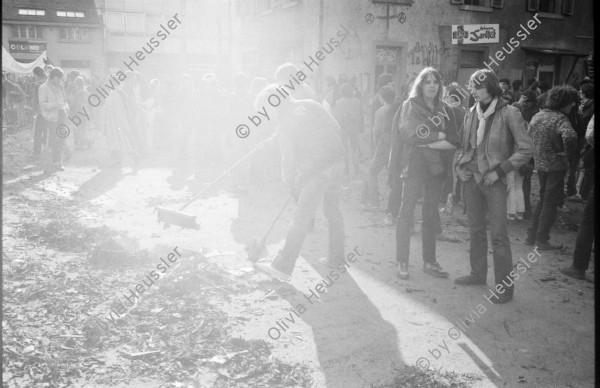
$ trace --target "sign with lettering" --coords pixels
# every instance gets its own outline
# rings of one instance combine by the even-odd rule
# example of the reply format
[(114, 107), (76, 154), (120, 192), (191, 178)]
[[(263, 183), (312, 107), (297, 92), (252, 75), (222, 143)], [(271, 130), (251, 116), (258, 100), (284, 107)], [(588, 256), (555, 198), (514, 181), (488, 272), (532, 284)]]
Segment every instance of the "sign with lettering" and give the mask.
[(474, 24), (472, 25), (452, 25), (452, 44), (469, 44), (492, 43), (499, 43), (499, 24)]
[(46, 50), (47, 42), (37, 42), (15, 41), (9, 41), (9, 51), (12, 53), (25, 53), (40, 54)]

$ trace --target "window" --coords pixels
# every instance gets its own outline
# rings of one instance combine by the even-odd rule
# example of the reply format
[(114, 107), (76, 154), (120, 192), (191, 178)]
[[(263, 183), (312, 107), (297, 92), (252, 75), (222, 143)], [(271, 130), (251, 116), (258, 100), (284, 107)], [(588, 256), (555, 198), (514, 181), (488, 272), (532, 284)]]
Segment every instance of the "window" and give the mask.
[(18, 12), (19, 15), (28, 16), (45, 16), (45, 10), (31, 9), (19, 9)]
[(527, 0), (527, 10), (531, 12), (539, 12), (541, 17), (545, 17), (558, 19), (562, 19), (561, 13), (564, 15), (573, 15), (574, 9), (574, 0)]
[(42, 39), (43, 37), (42, 32), (42, 28), (38, 26), (18, 25), (11, 25), (11, 34), (13, 38), (34, 39)]
[(554, 13), (556, 8), (556, 0), (539, 0), (539, 5), (538, 12), (541, 12)]
[(59, 32), (59, 36), (61, 40), (82, 41), (90, 41), (90, 34), (89, 29), (85, 28), (68, 27), (66, 28), (60, 28)]
[(479, 6), (484, 4), (479, 4), (482, 2), (479, 0), (464, 0), (464, 4), (466, 5), (470, 5)]
[(124, 31), (125, 29), (124, 13), (120, 12), (106, 12), (106, 26), (107, 30), (114, 31)]
[(129, 32), (143, 32), (144, 30), (144, 14), (138, 13), (126, 13), (126, 31)]
[(84, 12), (76, 11), (77, 12), (67, 11), (56, 11), (56, 15), (59, 17), (81, 18), (82, 18), (86, 17), (85, 16)]

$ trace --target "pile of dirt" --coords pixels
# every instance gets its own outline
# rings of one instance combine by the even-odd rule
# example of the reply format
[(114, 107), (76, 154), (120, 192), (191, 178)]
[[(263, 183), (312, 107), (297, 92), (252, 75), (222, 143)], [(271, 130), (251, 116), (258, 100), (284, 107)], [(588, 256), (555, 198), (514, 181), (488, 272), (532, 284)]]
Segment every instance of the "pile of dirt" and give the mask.
[[(187, 253), (164, 275), (129, 305), (126, 313), (110, 316), (117, 306), (125, 305), (124, 296), (141, 281), (158, 259), (160, 254), (140, 249), (136, 241), (103, 227), (87, 227), (67, 217), (61, 220), (26, 221), (15, 230), (14, 243), (24, 238), (35, 245), (35, 251), (5, 257), (5, 274), (3, 383), (5, 387), (37, 386), (41, 387), (84, 386), (91, 384), (113, 385), (142, 378), (161, 382), (163, 387), (179, 387), (200, 382), (200, 386), (231, 387), (264, 386), (288, 386), (311, 387), (311, 369), (301, 364), (290, 365), (274, 359), (266, 342), (231, 337), (230, 332), (233, 324), (221, 309), (224, 302), (240, 294), (254, 291), (257, 286), (241, 277), (233, 277), (216, 265), (208, 262), (202, 252)], [(58, 255), (62, 260), (51, 260)]]
[(391, 388), (467, 388), (471, 387), (473, 383), (482, 379), (482, 377), (472, 374), (459, 374), (452, 372), (442, 372), (431, 369), (424, 370), (414, 366), (409, 366), (399, 371), (399, 375), (394, 378), (393, 385), (384, 386)]

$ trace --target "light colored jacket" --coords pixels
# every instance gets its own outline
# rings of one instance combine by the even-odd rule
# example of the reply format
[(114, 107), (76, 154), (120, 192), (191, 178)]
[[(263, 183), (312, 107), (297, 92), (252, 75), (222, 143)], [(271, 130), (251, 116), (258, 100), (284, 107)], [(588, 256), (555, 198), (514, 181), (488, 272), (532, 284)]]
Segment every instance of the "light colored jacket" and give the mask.
[(59, 110), (66, 109), (67, 104), (64, 92), (62, 87), (54, 87), (47, 81), (39, 87), (38, 95), (39, 97), (40, 110), (43, 117), (47, 120), (53, 122), (59, 122)]
[[(495, 170), (506, 185), (506, 176), (510, 171), (517, 170), (531, 159), (533, 155), (533, 145), (531, 137), (527, 134), (527, 125), (518, 109), (505, 103), (499, 98), (492, 121), (486, 125), (483, 142), (486, 159), (488, 166), (488, 170), (482, 172), (481, 176), (475, 176), (478, 182), (490, 171)], [(465, 117), (462, 143), (463, 147), (458, 159), (458, 166), (464, 165), (471, 160), (472, 152), (467, 152), (472, 137), (476, 136), (478, 124), (476, 104), (470, 110)]]

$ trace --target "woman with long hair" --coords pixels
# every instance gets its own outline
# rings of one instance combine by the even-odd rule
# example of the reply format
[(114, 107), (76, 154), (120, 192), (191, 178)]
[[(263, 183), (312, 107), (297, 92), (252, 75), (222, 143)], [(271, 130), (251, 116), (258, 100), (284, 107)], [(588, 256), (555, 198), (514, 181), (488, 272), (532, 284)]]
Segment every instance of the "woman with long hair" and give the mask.
[[(397, 133), (398, 144), (401, 144), (402, 171), (400, 178), (404, 181), (403, 193), (396, 235), (396, 256), (398, 263), (398, 276), (404, 279), (408, 278), (408, 262), (410, 251), (411, 228), (414, 221), (414, 211), (418, 198), (424, 193), (422, 212), (422, 239), (423, 269), (426, 273), (439, 277), (447, 277), (448, 273), (444, 271), (436, 259), (436, 217), (438, 210), (437, 205), (447, 168), (452, 168), (444, 164), (443, 151), (457, 149), (459, 142), (454, 120), (450, 120), (453, 111), (442, 99), (443, 92), (441, 75), (434, 67), (427, 67), (420, 72), (414, 82), (408, 98), (402, 106), (398, 126), (394, 129)], [(398, 154), (398, 150), (392, 153)]]

